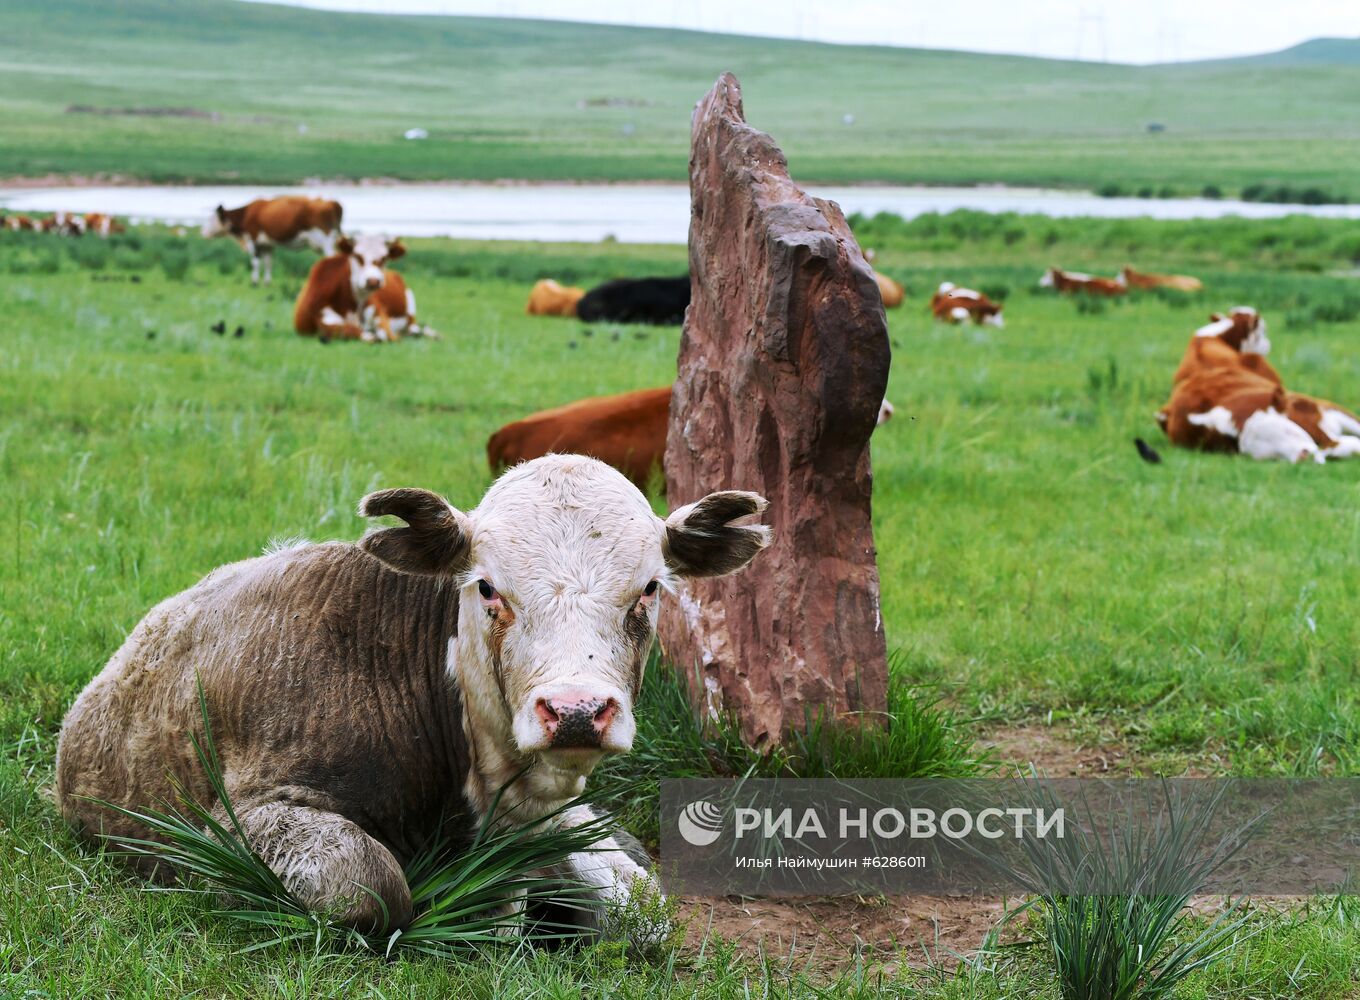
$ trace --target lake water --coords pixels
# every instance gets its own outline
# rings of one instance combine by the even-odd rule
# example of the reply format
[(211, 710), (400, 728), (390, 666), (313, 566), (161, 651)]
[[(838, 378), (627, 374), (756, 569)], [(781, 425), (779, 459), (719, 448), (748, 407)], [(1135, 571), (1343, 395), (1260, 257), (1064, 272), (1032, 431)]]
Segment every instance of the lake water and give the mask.
[[(680, 243), (686, 242), (690, 201), (685, 185), (553, 185), (418, 184), (414, 185), (321, 185), (303, 188), (235, 186), (201, 187), (99, 187), (0, 189), (0, 208), (15, 211), (98, 211), (140, 220), (197, 225), (220, 203), (236, 206), (258, 197), (284, 193), (305, 193), (335, 198), (343, 203), (345, 229), (411, 236), (444, 236), (484, 239), (594, 242), (610, 236), (623, 242)], [(1360, 205), (1303, 206), (1238, 202), (1232, 200), (1101, 198), (1089, 193), (1002, 187), (959, 188), (863, 186), (808, 188), (813, 194), (836, 201), (846, 213), (891, 211), (908, 219), (926, 212), (965, 209), (1071, 217), (1189, 219), (1238, 215), (1250, 218), (1273, 218), (1291, 214), (1360, 219)]]

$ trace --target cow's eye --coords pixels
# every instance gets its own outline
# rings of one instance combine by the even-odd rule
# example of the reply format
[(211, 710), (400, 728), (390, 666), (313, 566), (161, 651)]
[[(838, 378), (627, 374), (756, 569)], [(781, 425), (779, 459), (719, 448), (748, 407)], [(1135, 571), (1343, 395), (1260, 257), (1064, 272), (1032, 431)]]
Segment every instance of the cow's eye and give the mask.
[(486, 601), (491, 601), (497, 596), (495, 588), (484, 579), (478, 580), (478, 588), (481, 598)]
[(644, 596), (650, 597), (656, 593), (659, 584), (657, 580), (651, 580), (645, 587), (643, 592)]

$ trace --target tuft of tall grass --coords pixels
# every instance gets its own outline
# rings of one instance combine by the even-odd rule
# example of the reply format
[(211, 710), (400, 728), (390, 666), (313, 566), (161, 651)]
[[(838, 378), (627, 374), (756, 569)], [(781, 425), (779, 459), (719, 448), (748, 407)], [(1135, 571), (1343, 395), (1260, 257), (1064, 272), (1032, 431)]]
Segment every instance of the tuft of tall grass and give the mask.
[(607, 762), (599, 773), (607, 790), (594, 797), (647, 845), (659, 842), (659, 782), (664, 778), (776, 777), (861, 779), (887, 778), (968, 777), (992, 767), (990, 757), (979, 752), (954, 716), (921, 692), (890, 678), (887, 714), (872, 720), (833, 718), (809, 711), (802, 727), (791, 730), (780, 745), (762, 750), (749, 747), (743, 740), (738, 722), (732, 717), (704, 718), (693, 709), (684, 677), (654, 654), (646, 671), (636, 710), (638, 729), (631, 754)]
[[(194, 750), (226, 817), (225, 824), (214, 817), (211, 806), (194, 800), (180, 787), (178, 805), (140, 811), (108, 805), (151, 830), (152, 838), (118, 838), (111, 842), (117, 850), (167, 865), (180, 879), (174, 887), (148, 885), (148, 891), (185, 891), (203, 897), (214, 915), (264, 934), (246, 952), (299, 941), (313, 941), (316, 947), (358, 947), (386, 955), (398, 950), (438, 955), (494, 943), (524, 930), (527, 914), (539, 903), (582, 909), (590, 887), (557, 873), (571, 855), (588, 851), (613, 828), (608, 816), (569, 828), (559, 824), (561, 810), (526, 822), (510, 823), (500, 809), (502, 791), (498, 793), (469, 846), (454, 852), (443, 839), (426, 846), (405, 868), (416, 915), (405, 928), (367, 934), (338, 922), (333, 914), (312, 910), (303, 903), (251, 847), (227, 790), (211, 729), (206, 699), (200, 684), (198, 695), (204, 726), (204, 740), (191, 735)], [(535, 940), (564, 940), (579, 937), (582, 931), (572, 924), (534, 923)]]
[[(1033, 911), (1056, 972), (1062, 1000), (1167, 1000), (1184, 980), (1227, 955), (1243, 939), (1247, 918), (1239, 903), (1231, 905), (1205, 926), (1186, 911), (1189, 900), (1237, 853), (1256, 828), (1253, 822), (1212, 839), (1210, 830), (1227, 786), (1221, 786), (1203, 801), (1188, 802), (1163, 783), (1165, 811), (1154, 810), (1154, 820), (1133, 816), (1103, 838), (1079, 823), (1068, 823), (1066, 836), (1058, 840), (1022, 839), (1019, 859), (987, 858), (1034, 897), (1007, 917)], [(1034, 786), (1034, 803), (1052, 811), (1058, 804), (1049, 790)]]

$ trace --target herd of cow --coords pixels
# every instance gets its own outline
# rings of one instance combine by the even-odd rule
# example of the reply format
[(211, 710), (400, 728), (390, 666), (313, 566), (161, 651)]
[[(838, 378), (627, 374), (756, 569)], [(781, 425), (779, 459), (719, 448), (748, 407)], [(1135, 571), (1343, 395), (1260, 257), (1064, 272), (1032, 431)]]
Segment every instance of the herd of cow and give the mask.
[[(1318, 461), (1360, 454), (1360, 420), (1339, 405), (1286, 390), (1278, 373), (1264, 358), (1270, 347), (1265, 322), (1253, 308), (1240, 307), (1197, 330), (1173, 381), (1172, 396), (1156, 417), (1173, 445), (1203, 450), (1240, 452), (1256, 458)], [(437, 338), (435, 331), (417, 320), (415, 296), (400, 274), (385, 265), (407, 253), (401, 241), (373, 235), (347, 236), (340, 230), (344, 211), (337, 201), (292, 195), (256, 200), (233, 210), (220, 205), (201, 229), (203, 237), (231, 237), (250, 257), (252, 283), (271, 282), (275, 247), (311, 247), (323, 256), (312, 267), (295, 303), (294, 326), (297, 333), (321, 338), (390, 343), (411, 336)], [(661, 468), (666, 445), (671, 386), (585, 399), (533, 414), (498, 429), (487, 442), (488, 461), (494, 471), (555, 452), (585, 452), (612, 465), (644, 487)], [(677, 324), (682, 322), (690, 298), (690, 278), (685, 276), (616, 279), (587, 290), (543, 278), (532, 287), (525, 310), (529, 315), (577, 318), (586, 322)], [(1127, 266), (1110, 278), (1050, 267), (1038, 283), (1063, 295), (1122, 296), (1135, 289), (1202, 290), (1202, 281), (1191, 276), (1142, 272)], [(946, 281), (940, 284), (929, 301), (930, 314), (941, 323), (1004, 326), (1003, 307), (983, 292)], [(109, 214), (57, 212), (42, 218), (0, 214), (0, 229), (41, 231), (74, 236), (119, 234), (125, 228)], [(884, 307), (898, 308), (906, 298), (903, 285), (874, 270)], [(878, 424), (892, 416), (892, 403), (882, 400)]]
[(89, 233), (105, 238), (112, 234), (126, 232), (125, 226), (110, 215), (98, 212), (81, 214), (63, 211), (58, 211), (46, 216), (37, 217), (21, 214), (0, 213), (0, 230), (45, 232), (69, 236), (82, 236)]

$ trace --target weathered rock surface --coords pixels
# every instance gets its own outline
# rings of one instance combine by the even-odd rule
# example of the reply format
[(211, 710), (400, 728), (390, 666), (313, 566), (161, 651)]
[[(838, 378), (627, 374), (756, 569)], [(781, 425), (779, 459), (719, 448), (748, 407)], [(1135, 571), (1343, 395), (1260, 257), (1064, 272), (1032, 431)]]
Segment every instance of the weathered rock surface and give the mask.
[(665, 462), (669, 504), (674, 507), (697, 500), (716, 485), (758, 491), (771, 502), (763, 521), (774, 528), (774, 541), (747, 571), (727, 579), (691, 581), (664, 610), (659, 633), (667, 658), (699, 688), (693, 693), (710, 710), (735, 710), (748, 741), (761, 746), (804, 722), (805, 713), (880, 713), (886, 708), (886, 653), (870, 514), (871, 478), (869, 443), (887, 383), (890, 353), (881, 296), (870, 269), (836, 204), (805, 195), (788, 177), (786, 160), (772, 138), (745, 123), (738, 81), (725, 73), (695, 109), (689, 170), (692, 202), (689, 248), (692, 294), (680, 348)]

